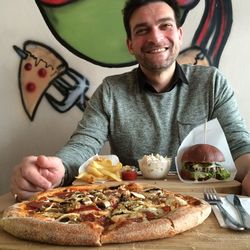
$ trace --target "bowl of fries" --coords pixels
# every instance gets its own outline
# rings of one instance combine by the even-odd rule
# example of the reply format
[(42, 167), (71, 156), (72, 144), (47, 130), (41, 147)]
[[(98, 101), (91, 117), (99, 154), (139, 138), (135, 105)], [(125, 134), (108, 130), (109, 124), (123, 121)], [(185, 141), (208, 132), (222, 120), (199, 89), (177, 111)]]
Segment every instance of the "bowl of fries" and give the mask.
[(95, 155), (82, 164), (79, 169), (79, 175), (75, 178), (78, 180), (83, 181), (88, 183), (92, 183), (110, 181), (122, 181), (121, 179), (121, 175), (122, 163), (121, 163), (116, 155)]

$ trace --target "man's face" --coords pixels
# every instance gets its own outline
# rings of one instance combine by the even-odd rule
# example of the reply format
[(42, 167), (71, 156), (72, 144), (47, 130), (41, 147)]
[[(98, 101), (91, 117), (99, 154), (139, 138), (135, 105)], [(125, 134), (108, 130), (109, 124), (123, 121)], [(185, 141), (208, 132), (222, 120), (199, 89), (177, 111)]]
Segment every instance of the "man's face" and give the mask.
[(130, 21), (131, 39), (127, 39), (127, 45), (130, 53), (134, 55), (141, 67), (151, 71), (161, 71), (171, 66), (175, 60), (179, 53), (182, 42), (182, 28), (177, 28), (174, 13), (170, 6), (163, 2), (157, 2), (155, 3), (151, 3), (136, 10), (131, 17)]

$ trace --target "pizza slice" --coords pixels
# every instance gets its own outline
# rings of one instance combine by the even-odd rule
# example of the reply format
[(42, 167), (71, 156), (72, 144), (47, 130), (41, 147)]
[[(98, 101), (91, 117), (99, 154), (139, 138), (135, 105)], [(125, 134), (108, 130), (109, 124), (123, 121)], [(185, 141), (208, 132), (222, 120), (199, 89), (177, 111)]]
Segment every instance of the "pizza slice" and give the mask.
[(113, 243), (125, 243), (133, 241), (141, 241), (157, 239), (171, 237), (195, 227), (203, 222), (207, 218), (211, 211), (211, 206), (204, 201), (190, 196), (185, 196), (164, 190), (160, 188), (147, 186), (144, 187), (137, 184), (131, 184), (126, 187), (126, 192), (122, 194), (122, 199), (110, 215), (111, 221), (110, 225), (106, 227), (101, 237), (102, 244)]
[(64, 72), (67, 68), (67, 64), (63, 58), (57, 53), (54, 50), (43, 44), (31, 41), (27, 41), (24, 45), (24, 51), (14, 45), (14, 48), (21, 57), (21, 60), (19, 70), (19, 86), (22, 100), (24, 108), (29, 118), (33, 120), (36, 110), (44, 94), (51, 84), (53, 80)]
[(110, 214), (110, 211), (114, 205), (115, 207), (118, 200), (116, 197), (116, 190), (108, 189), (106, 193), (103, 190), (103, 186), (75, 186), (63, 188), (59, 188), (39, 193), (30, 200), (15, 204), (3, 215), (2, 223), (3, 227), (6, 231), (19, 238), (62, 245), (101, 245), (100, 239)]

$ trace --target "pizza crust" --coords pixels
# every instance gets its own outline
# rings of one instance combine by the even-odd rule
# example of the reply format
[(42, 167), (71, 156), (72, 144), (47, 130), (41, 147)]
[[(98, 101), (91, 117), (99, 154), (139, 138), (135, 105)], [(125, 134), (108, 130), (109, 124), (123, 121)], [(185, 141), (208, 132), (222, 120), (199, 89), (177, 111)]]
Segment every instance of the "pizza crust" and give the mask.
[(113, 243), (124, 243), (137, 241), (141, 241), (157, 239), (169, 237), (173, 237), (176, 234), (173, 227), (172, 228), (172, 224), (167, 218), (165, 219), (161, 219), (143, 222), (144, 223), (138, 223), (134, 222), (118, 228), (109, 232), (104, 233), (101, 237), (101, 242), (102, 244)]
[(131, 223), (109, 232), (105, 232), (101, 237), (101, 244), (114, 243), (124, 243), (136, 241), (141, 241), (157, 239), (171, 237), (195, 227), (201, 224), (209, 215), (211, 211), (211, 207), (206, 201), (200, 200), (202, 204), (195, 206), (188, 206), (182, 207), (173, 211), (169, 213), (167, 218), (163, 218), (144, 222), (140, 223)]
[(90, 223), (72, 224), (64, 224), (59, 222), (51, 221), (44, 221), (38, 220), (34, 218), (16, 217), (4, 217), (0, 222), (3, 229), (12, 235), (19, 238), (23, 239), (49, 243), (53, 244), (62, 245), (85, 245), (100, 246), (100, 235), (102, 234), (103, 228), (101, 227), (97, 227)]
[(178, 234), (188, 230), (197, 226), (203, 222), (204, 222), (211, 212), (211, 206), (206, 202), (200, 199), (201, 203), (201, 204), (197, 206), (185, 206), (180, 208), (173, 211), (168, 214), (168, 218), (171, 220), (176, 234)]
[(10, 207), (4, 211), (2, 219), (0, 221), (0, 226), (6, 231), (12, 235), (19, 238), (28, 240), (32, 240), (42, 242), (48, 242), (52, 244), (63, 245), (91, 245), (100, 246), (100, 236), (103, 232), (104, 228), (96, 224), (89, 222), (78, 224), (70, 224), (62, 223), (52, 220), (42, 220), (38, 217), (27, 217), (24, 207), (27, 202), (23, 202), (21, 203), (17, 203)]

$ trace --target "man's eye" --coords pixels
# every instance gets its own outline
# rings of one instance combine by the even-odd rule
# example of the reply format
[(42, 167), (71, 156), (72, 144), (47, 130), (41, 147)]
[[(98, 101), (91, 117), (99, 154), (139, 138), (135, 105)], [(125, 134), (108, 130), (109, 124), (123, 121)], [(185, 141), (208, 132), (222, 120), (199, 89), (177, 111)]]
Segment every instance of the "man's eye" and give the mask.
[(136, 35), (141, 35), (146, 34), (147, 30), (146, 28), (140, 28), (142, 29), (137, 29), (135, 32)]
[(173, 24), (171, 23), (166, 23), (161, 25), (161, 29), (172, 29), (173, 28)]

